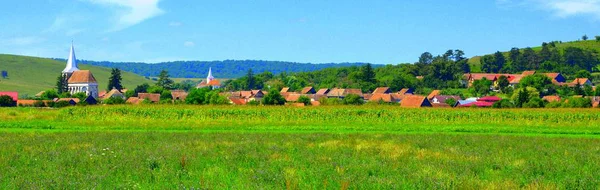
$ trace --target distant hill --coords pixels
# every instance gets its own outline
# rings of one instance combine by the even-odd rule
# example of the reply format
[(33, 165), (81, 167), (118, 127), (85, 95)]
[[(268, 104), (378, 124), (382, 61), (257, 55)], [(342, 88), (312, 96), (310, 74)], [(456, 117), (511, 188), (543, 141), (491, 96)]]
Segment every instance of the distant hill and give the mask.
[[(585, 41), (579, 41), (565, 42), (561, 42), (555, 43), (556, 48), (561, 51), (569, 47), (573, 47), (600, 52), (600, 42), (593, 40), (589, 40)], [(481, 72), (481, 58), (485, 55), (480, 55), (482, 56), (475, 56), (469, 59), (469, 63), (472, 72)], [(536, 52), (541, 50), (543, 46), (539, 46), (531, 47), (532, 49), (536, 51)], [(508, 50), (504, 51), (500, 51), (506, 56), (508, 56)], [(523, 51), (524, 47), (518, 47)], [(491, 55), (495, 52), (490, 52), (489, 56), (490, 55)], [(598, 55), (599, 59), (600, 57), (600, 53), (596, 55)]]
[[(0, 54), (0, 70), (4, 70), (8, 71), (9, 79), (4, 79), (0, 78), (0, 91), (18, 91), (20, 96), (28, 95), (29, 96), (33, 96), (39, 92), (48, 89), (55, 88), (57, 78), (66, 65), (66, 62), (43, 58)], [(84, 65), (80, 65), (80, 69), (87, 70), (91, 70), (98, 83), (100, 91), (104, 90), (108, 84), (108, 80), (111, 71), (110, 68), (105, 68), (96, 66)], [(146, 82), (150, 84), (154, 82), (143, 77), (129, 72), (122, 72), (123, 84), (126, 88), (135, 88), (136, 86)]]
[[(277, 61), (247, 60), (202, 61), (181, 61), (158, 63), (154, 64), (127, 62), (88, 61), (84, 60), (80, 62), (85, 64), (110, 68), (118, 68), (122, 70), (131, 72), (143, 76), (158, 76), (161, 70), (167, 70), (172, 78), (205, 78), (210, 66), (215, 77), (220, 78), (237, 78), (245, 75), (250, 68), (252, 69), (255, 74), (268, 71), (274, 74), (278, 74), (284, 72), (292, 73), (293, 72), (304, 72), (320, 70), (326, 68), (333, 68), (355, 66), (360, 66), (367, 63), (325, 63), (321, 64), (301, 63)], [(63, 62), (61, 59), (56, 59)]]

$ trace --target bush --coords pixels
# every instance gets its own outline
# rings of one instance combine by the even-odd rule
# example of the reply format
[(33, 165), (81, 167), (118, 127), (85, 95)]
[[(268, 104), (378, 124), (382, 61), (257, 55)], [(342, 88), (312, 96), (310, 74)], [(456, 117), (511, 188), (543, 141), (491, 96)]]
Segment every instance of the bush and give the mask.
[(260, 102), (255, 100), (252, 100), (248, 102), (247, 101), (246, 105), (256, 106), (260, 105)]
[(58, 92), (56, 90), (53, 89), (49, 90), (48, 90), (43, 93), (42, 92), (41, 99), (46, 100), (53, 100), (54, 98), (58, 98), (59, 96)]
[(515, 106), (510, 100), (506, 99), (503, 99), (499, 101), (494, 103), (492, 106), (494, 108), (514, 108)]
[(524, 108), (544, 108), (546, 103), (545, 101), (538, 97), (534, 97), (536, 98), (533, 98), (528, 102), (524, 104), (523, 105)]
[(448, 104), (449, 106), (454, 107), (454, 104), (455, 106), (457, 102), (458, 101), (453, 98), (449, 98), (447, 99), (446, 99), (444, 103)]
[(287, 102), (286, 101), (281, 95), (280, 92), (275, 89), (273, 89), (269, 91), (269, 93), (265, 96), (263, 97), (262, 101), (263, 105), (283, 105)]
[(364, 104), (364, 102), (363, 98), (358, 95), (354, 94), (348, 94), (345, 98), (344, 96), (343, 103), (346, 105), (360, 105)]
[(309, 97), (302, 95), (304, 96), (300, 96), (298, 99), (298, 103), (303, 103), (305, 105), (311, 105), (311, 99)]
[(35, 101), (33, 105), (35, 107), (46, 107), (46, 104), (42, 101)]
[(66, 101), (62, 100), (64, 101), (59, 101), (54, 104), (53, 107), (58, 108), (60, 108), (67, 107), (71, 105), (69, 102), (70, 101)]
[(109, 98), (104, 100), (103, 103), (105, 104), (112, 105), (121, 104), (125, 104), (126, 102), (127, 101), (122, 98), (118, 97), (111, 97)]
[(548, 108), (558, 108), (563, 107), (563, 103), (559, 101), (555, 101), (547, 103), (545, 107)]
[(335, 98), (331, 98), (323, 97), (319, 99), (319, 101), (321, 104), (322, 105), (342, 105), (343, 103), (341, 99)]
[(185, 100), (187, 104), (191, 104), (196, 105), (202, 104), (205, 102), (205, 98), (207, 93), (211, 91), (210, 90), (209, 88), (197, 88), (191, 90)]
[(570, 108), (589, 108), (592, 106), (592, 102), (591, 99), (587, 98), (571, 98), (569, 99), (563, 103), (563, 107)]
[(6, 95), (2, 95), (1, 97), (0, 95), (0, 107), (15, 107), (17, 104), (16, 103), (11, 96)]

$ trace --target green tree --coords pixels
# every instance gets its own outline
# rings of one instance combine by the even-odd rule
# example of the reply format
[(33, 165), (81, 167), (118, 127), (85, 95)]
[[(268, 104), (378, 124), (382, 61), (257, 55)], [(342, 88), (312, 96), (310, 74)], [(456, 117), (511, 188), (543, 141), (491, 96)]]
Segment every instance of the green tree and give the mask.
[(488, 80), (485, 78), (484, 78), (480, 80), (475, 80), (472, 85), (470, 89), (470, 92), (474, 95), (479, 96), (483, 96), (487, 95), (490, 91), (490, 88), (492, 84), (492, 81)]
[(492, 108), (514, 108), (515, 106), (510, 100), (506, 99), (503, 99), (499, 101), (494, 103), (492, 106)]
[(368, 64), (363, 65), (360, 70), (360, 77), (361, 77), (360, 81), (361, 85), (361, 89), (364, 91), (371, 91), (375, 89), (376, 87), (377, 81), (375, 77), (376, 74), (375, 73), (370, 63), (366, 63)]
[(348, 95), (344, 97), (343, 102), (344, 104), (349, 105), (360, 105), (364, 104), (364, 102), (363, 98), (358, 95), (354, 94), (348, 94)]
[(46, 100), (53, 100), (54, 98), (58, 98), (59, 96), (58, 92), (54, 89), (49, 89), (51, 90), (48, 90), (43, 93), (42, 92), (41, 99)]
[(594, 96), (595, 94), (595, 93), (592, 86), (588, 85), (585, 85), (583, 86), (584, 96)]
[(211, 91), (209, 88), (195, 88), (197, 89), (192, 89), (188, 94), (185, 101), (186, 101), (186, 104), (190, 104), (197, 105), (203, 104), (205, 102), (206, 94), (207, 93)]
[(452, 107), (455, 105), (456, 105), (457, 102), (458, 101), (453, 98), (449, 98), (447, 99), (446, 99), (444, 103), (445, 103)]
[(527, 103), (523, 104), (523, 107), (528, 108), (544, 108), (546, 103), (545, 102), (545, 101), (538, 97), (533, 97), (535, 98), (531, 98)]
[(600, 42), (600, 36), (595, 36), (596, 41), (599, 42)]
[[(118, 68), (113, 68), (111, 71), (111, 76), (109, 77), (109, 81), (107, 89), (108, 92), (114, 88), (120, 91), (124, 88), (123, 87), (121, 83), (122, 79), (121, 72)], [(168, 75), (167, 76), (168, 78)]]
[(150, 85), (147, 83), (143, 83), (145, 84), (139, 85), (135, 88), (133, 92), (134, 92), (133, 96), (136, 97), (138, 96), (138, 93), (147, 93), (148, 88), (150, 88)]
[(305, 105), (311, 105), (311, 99), (307, 96), (303, 96), (305, 95), (301, 96), (298, 99), (298, 103), (303, 103)]
[[(540, 62), (537, 54), (533, 49), (528, 47), (524, 49), (522, 54), (521, 55), (525, 65), (524, 64), (525, 68), (523, 69), (535, 70), (539, 68)], [(520, 72), (522, 70), (515, 70), (516, 72)]]
[(522, 71), (524, 70), (524, 65), (521, 58), (521, 52), (519, 48), (512, 48), (509, 53), (509, 60), (511, 63), (512, 70), (513, 72)]
[(538, 92), (544, 92), (544, 95), (548, 94), (552, 94), (555, 93), (555, 87), (552, 82), (550, 78), (543, 74), (533, 74), (535, 75), (530, 75), (522, 78), (519, 84), (519, 87), (522, 88), (527, 87), (531, 87), (535, 88)]
[(229, 103), (229, 99), (228, 101), (227, 97), (219, 95), (218, 91), (211, 91), (206, 94), (205, 102), (206, 101), (207, 101), (206, 104), (215, 105), (228, 105)]
[(517, 95), (515, 102), (516, 106), (517, 107), (521, 107), (526, 103), (529, 101), (529, 95), (528, 90), (524, 89), (520, 89), (515, 92)]
[(584, 41), (588, 40), (588, 36), (587, 35), (583, 35), (582, 38), (583, 42)]
[(169, 103), (172, 99), (172, 95), (171, 91), (167, 90), (165, 90), (161, 92), (160, 98), (161, 102), (163, 100), (169, 101)]
[(62, 94), (64, 92), (68, 92), (68, 82), (66, 76), (67, 75), (62, 74), (58, 76), (56, 84), (56, 89), (58, 94)]
[(111, 97), (109, 98), (104, 100), (103, 103), (109, 105), (125, 104), (126, 102), (127, 101), (120, 97)]
[(498, 83), (499, 90), (503, 91), (501, 92), (506, 92), (506, 88), (510, 85), (510, 82), (509, 82), (507, 77), (505, 75), (501, 75), (498, 79), (497, 83)]
[(279, 91), (275, 89), (271, 89), (268, 94), (263, 97), (262, 101), (263, 105), (284, 105), (286, 102), (285, 98), (281, 95)]
[(256, 84), (256, 80), (253, 73), (252, 69), (249, 69), (246, 75), (246, 90), (250, 90), (254, 89)]
[(0, 107), (13, 107), (17, 106), (16, 101), (14, 101), (12, 97), (7, 95), (1, 95), (0, 98)]
[(431, 64), (433, 60), (433, 56), (432, 54), (428, 52), (424, 52), (419, 58), (419, 59), (418, 63), (426, 65), (429, 64)]
[(84, 92), (79, 92), (74, 94), (70, 97), (74, 98), (78, 98), (80, 101), (83, 101), (88, 97), (86, 93)]
[(592, 77), (590, 72), (586, 70), (582, 70), (578, 71), (575, 75), (576, 78), (590, 78)]
[(542, 48), (540, 52), (539, 53), (540, 62), (543, 63), (547, 61), (551, 60), (552, 56), (552, 52), (550, 51), (549, 46), (548, 44), (544, 42), (542, 45)]
[(159, 75), (159, 78), (156, 84), (156, 85), (164, 88), (165, 89), (172, 89), (174, 83), (173, 80), (170, 79), (170, 76), (166, 70), (162, 70)]

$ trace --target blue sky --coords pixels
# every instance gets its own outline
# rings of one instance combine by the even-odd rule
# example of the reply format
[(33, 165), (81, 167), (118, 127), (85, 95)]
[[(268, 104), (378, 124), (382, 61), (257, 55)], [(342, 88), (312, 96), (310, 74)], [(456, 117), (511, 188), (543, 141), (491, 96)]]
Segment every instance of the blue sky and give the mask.
[(591, 37), (600, 34), (600, 0), (459, 0), (455, 1), (429, 0), (414, 1), (392, 0), (281, 0), (246, 0), (242, 1), (222, 0), (209, 1), (199, 0), (22, 0), (2, 2), (0, 22), (0, 53), (63, 58), (68, 56), (70, 41), (74, 40), (78, 58), (90, 60), (157, 62), (181, 60), (200, 60), (253, 59), (319, 63), (332, 62), (368, 62), (378, 64), (389, 64), (415, 62), (421, 53), (427, 51), (440, 55), (448, 49), (461, 49), (471, 56), (518, 47), (536, 46), (545, 41), (559, 40), (566, 41), (576, 40), (585, 34)]

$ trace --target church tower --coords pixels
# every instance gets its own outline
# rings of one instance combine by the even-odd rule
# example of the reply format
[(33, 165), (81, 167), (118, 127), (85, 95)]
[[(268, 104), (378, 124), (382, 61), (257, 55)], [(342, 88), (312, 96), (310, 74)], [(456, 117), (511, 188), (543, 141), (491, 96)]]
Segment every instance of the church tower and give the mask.
[(67, 75), (66, 76), (65, 78), (68, 80), (70, 78), (74, 71), (78, 71), (79, 69), (77, 63), (74, 47), (73, 43), (72, 42), (69, 55), (65, 69), (62, 71), (63, 75)]
[(71, 47), (66, 67), (62, 72), (66, 79), (67, 87), (67, 91), (72, 94), (82, 92), (86, 93), (87, 96), (91, 96), (98, 99), (98, 85), (96, 80), (91, 71), (87, 70), (79, 70), (77, 62), (73, 43)]
[(214, 80), (214, 76), (213, 78), (211, 67), (209, 67), (209, 70), (208, 75), (206, 79), (206, 83), (209, 84), (210, 84), (211, 81)]

